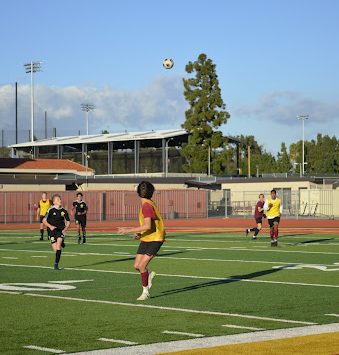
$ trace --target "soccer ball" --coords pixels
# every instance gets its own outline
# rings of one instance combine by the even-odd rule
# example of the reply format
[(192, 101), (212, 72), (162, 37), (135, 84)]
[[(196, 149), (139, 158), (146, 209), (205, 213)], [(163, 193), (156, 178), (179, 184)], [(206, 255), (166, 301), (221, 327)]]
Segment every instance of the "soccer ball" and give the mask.
[(174, 66), (174, 62), (171, 58), (167, 58), (163, 60), (163, 67), (166, 69), (170, 69)]

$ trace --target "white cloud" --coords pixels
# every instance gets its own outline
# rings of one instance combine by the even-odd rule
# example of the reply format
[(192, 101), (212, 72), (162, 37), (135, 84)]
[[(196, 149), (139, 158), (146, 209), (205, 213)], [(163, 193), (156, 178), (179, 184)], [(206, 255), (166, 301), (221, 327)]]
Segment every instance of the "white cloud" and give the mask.
[(235, 116), (247, 117), (272, 121), (285, 125), (294, 125), (298, 124), (295, 116), (302, 114), (308, 114), (314, 123), (335, 122), (339, 117), (339, 103), (337, 102), (333, 103), (307, 97), (300, 92), (286, 91), (276, 91), (268, 94), (262, 97), (257, 103), (250, 107), (248, 106), (239, 107), (235, 112)]
[[(80, 104), (86, 102), (93, 103), (96, 107), (94, 112), (90, 114), (90, 128), (92, 133), (98, 132), (102, 129), (108, 129), (112, 131), (121, 131), (126, 129), (130, 131), (137, 130), (178, 128), (183, 121), (186, 104), (183, 95), (183, 88), (181, 76), (169, 77), (159, 76), (145, 87), (135, 91), (124, 91), (107, 87), (101, 88), (72, 86), (59, 88), (36, 85), (35, 90), (35, 126), (36, 132), (43, 132), (44, 122), (44, 111), (48, 112), (48, 124), (50, 128), (56, 127), (59, 134), (74, 134), (80, 130), (84, 133), (85, 121), (84, 114), (80, 108)], [(15, 103), (14, 85), (1, 85), (0, 90), (0, 128), (14, 131)], [(19, 85), (18, 92), (18, 101), (19, 125), (20, 129), (29, 129), (30, 105), (30, 85)]]

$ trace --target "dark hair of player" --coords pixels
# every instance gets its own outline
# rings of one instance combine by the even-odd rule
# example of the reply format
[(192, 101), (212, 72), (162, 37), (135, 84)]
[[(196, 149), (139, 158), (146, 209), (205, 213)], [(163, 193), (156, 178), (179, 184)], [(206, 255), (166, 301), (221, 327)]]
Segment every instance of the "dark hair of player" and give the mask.
[(260, 193), (262, 194), (259, 194), (259, 199), (262, 195), (264, 198), (264, 194)]
[(276, 195), (276, 191), (277, 190), (273, 189), (271, 191), (272, 194), (274, 192)]
[(151, 199), (155, 190), (154, 185), (147, 181), (143, 181), (138, 185), (137, 190), (137, 192), (139, 196), (139, 197), (149, 199)]
[(79, 195), (83, 197), (83, 194), (80, 192), (79, 191), (76, 195), (76, 196), (80, 196)]
[(58, 197), (61, 199), (61, 196), (58, 194), (54, 194), (52, 197), (52, 202), (54, 202), (54, 199)]

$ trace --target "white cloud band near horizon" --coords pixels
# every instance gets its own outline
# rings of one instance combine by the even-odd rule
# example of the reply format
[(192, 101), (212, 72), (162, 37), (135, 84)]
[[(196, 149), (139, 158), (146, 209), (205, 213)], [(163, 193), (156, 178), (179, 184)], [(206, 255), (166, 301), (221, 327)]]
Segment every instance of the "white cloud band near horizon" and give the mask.
[[(48, 113), (48, 127), (55, 127), (63, 135), (67, 135), (66, 131), (85, 133), (85, 119), (80, 107), (81, 103), (88, 102), (96, 106), (95, 111), (90, 114), (90, 133), (97, 133), (104, 129), (111, 131), (123, 131), (150, 130), (179, 128), (185, 119), (185, 111), (188, 106), (183, 96), (182, 76), (160, 76), (155, 78), (144, 87), (137, 90), (130, 91), (107, 87), (100, 88), (85, 86), (52, 87), (38, 84), (35, 88), (35, 129), (44, 129), (44, 110)], [(222, 129), (225, 134), (234, 135), (242, 134), (246, 135), (253, 134), (261, 145), (269, 133), (273, 129), (279, 132), (279, 142), (265, 145), (266, 149), (277, 152), (282, 141), (288, 143), (300, 138), (300, 132), (291, 132), (291, 128), (300, 125), (296, 119), (297, 114), (309, 114), (312, 127), (312, 134), (320, 133), (334, 135), (338, 134), (339, 108), (339, 102), (325, 102), (321, 100), (307, 97), (302, 93), (293, 91), (278, 91), (268, 93), (260, 98), (257, 102), (251, 105), (245, 101), (238, 106), (232, 105), (232, 98), (224, 98), (227, 108), (231, 107), (231, 119)], [(0, 85), (0, 128), (7, 130), (14, 130), (15, 101), (14, 85), (10, 84)], [(30, 86), (26, 84), (18, 86), (18, 98), (19, 128), (28, 131), (30, 123)]]

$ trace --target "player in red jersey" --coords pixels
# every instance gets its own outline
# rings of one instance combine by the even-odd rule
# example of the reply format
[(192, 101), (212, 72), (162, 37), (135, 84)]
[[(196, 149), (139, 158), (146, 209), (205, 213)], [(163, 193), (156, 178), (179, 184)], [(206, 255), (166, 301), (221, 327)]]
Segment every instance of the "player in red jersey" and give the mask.
[(256, 205), (255, 209), (254, 216), (257, 226), (252, 228), (247, 229), (245, 230), (246, 236), (251, 232), (254, 232), (254, 235), (252, 237), (252, 239), (257, 239), (257, 237), (259, 233), (262, 228), (262, 219), (264, 216), (264, 206), (265, 202), (264, 198), (264, 194), (260, 194), (259, 196), (259, 200)]

